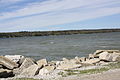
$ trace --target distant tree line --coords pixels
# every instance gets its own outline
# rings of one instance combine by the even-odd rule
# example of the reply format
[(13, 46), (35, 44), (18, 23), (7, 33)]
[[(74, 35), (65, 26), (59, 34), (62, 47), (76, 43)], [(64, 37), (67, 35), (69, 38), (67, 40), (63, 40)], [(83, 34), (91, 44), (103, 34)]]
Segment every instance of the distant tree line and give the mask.
[(102, 33), (115, 32), (120, 32), (120, 29), (98, 29), (94, 30), (95, 29), (91, 30), (71, 30), (57, 31), (38, 31), (30, 32), (28, 31), (16, 32), (2, 33), (0, 33), (0, 38), (6, 38), (15, 37), (19, 37), (32, 36), (43, 36), (56, 35), (64, 35), (77, 34), (85, 34), (98, 33)]

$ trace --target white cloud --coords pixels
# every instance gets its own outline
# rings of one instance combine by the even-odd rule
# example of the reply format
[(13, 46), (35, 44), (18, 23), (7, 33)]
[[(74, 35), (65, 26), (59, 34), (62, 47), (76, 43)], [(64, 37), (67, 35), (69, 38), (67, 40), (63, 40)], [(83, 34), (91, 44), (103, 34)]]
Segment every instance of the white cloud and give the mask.
[[(0, 27), (2, 26), (6, 26), (10, 28), (8, 29), (27, 29), (31, 27), (33, 27), (33, 28), (37, 27), (41, 27), (45, 26), (61, 24), (69, 23), (77, 21), (81, 21), (89, 19), (98, 18), (98, 17), (107, 16), (115, 14), (119, 14), (120, 12), (120, 6), (114, 7), (109, 7), (109, 6), (120, 3), (120, 1), (118, 0), (73, 0), (60, 0), (62, 1), (56, 0), (50, 0), (40, 3), (34, 3), (30, 4), (27, 6), (23, 8), (13, 12), (8, 12), (1, 15), (0, 18), (1, 22), (2, 20), (12, 18), (26, 16), (36, 14), (40, 14), (40, 15), (36, 15), (13, 20), (8, 22), (5, 23), (7, 24), (1, 24), (0, 22)], [(48, 14), (41, 14), (39, 13), (47, 13)], [(49, 13), (46, 12), (51, 12)], [(30, 27), (28, 27), (29, 25)]]

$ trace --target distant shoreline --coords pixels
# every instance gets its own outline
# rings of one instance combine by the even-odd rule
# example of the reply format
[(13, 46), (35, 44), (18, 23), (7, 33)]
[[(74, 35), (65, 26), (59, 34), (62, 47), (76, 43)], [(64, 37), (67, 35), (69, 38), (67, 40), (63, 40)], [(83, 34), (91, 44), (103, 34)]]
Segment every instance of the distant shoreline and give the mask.
[(116, 32), (120, 32), (120, 29), (92, 29), (90, 30), (70, 30), (56, 31), (28, 31), (14, 32), (5, 32), (7, 33), (3, 32), (5, 33), (0, 33), (0, 38), (6, 38), (17, 37), (21, 37), (34, 36), (43, 36), (56, 35), (65, 35), (78, 34), (86, 34), (99, 33), (103, 33)]

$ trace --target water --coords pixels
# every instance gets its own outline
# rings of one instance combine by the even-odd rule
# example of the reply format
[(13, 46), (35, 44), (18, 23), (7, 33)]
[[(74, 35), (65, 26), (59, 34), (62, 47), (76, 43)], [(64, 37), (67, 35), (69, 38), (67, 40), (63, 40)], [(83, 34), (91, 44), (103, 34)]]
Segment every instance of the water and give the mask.
[(4, 55), (11, 54), (11, 55), (18, 54), (34, 58), (35, 59), (47, 58), (47, 60), (61, 60), (63, 57), (72, 58), (76, 56), (83, 57), (81, 56), (86, 56), (90, 53), (92, 53), (96, 51), (94, 50), (101, 49), (116, 49), (120, 50), (120, 32), (113, 32), (111, 33), (101, 33), (87, 34), (83, 34), (67, 35), (51, 36), (47, 36), (31, 37), (27, 37), (9, 38), (0, 38), (0, 55)]

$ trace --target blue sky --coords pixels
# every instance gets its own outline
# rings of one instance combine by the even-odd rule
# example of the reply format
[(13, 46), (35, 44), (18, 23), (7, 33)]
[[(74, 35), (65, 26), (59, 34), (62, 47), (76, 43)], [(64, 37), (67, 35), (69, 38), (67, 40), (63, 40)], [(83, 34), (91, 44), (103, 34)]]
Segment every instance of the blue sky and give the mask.
[(59, 30), (67, 30), (86, 29), (95, 29), (114, 28), (120, 28), (120, 0), (0, 0), (0, 32), (6, 32), (25, 31), (40, 31)]

